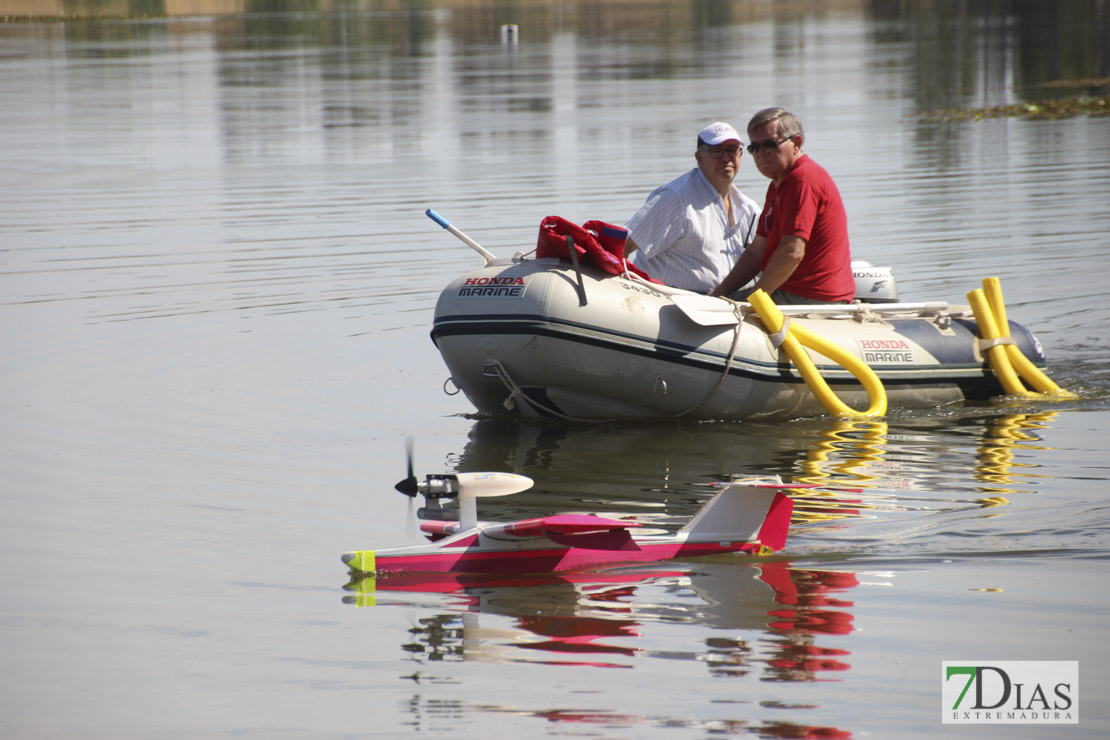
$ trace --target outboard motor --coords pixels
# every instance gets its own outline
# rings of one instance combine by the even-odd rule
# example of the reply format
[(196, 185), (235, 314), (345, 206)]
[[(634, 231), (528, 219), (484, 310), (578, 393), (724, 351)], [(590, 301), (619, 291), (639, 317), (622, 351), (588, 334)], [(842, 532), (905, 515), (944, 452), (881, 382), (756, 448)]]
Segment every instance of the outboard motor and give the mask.
[(851, 267), (855, 283), (855, 300), (864, 303), (897, 303), (899, 299), (896, 286), (891, 267), (876, 267), (865, 261), (852, 260)]

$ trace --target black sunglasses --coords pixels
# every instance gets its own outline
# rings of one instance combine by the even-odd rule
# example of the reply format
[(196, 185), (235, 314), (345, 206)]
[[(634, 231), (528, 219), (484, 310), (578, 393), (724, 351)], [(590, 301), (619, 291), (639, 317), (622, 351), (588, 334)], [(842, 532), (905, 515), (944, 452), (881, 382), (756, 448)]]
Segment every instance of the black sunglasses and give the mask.
[(773, 150), (777, 150), (781, 144), (795, 137), (793, 136), (788, 136), (778, 140), (770, 139), (757, 142), (753, 142), (746, 147), (749, 154), (755, 155), (762, 149)]

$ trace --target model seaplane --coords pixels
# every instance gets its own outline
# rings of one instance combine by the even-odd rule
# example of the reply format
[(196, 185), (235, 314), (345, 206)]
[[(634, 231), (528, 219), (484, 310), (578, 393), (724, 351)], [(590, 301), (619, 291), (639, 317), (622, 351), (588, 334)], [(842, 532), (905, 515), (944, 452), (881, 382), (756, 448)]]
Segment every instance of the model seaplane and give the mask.
[(785, 484), (779, 479), (756, 478), (733, 481), (719, 489), (683, 527), (675, 532), (637, 532), (643, 525), (632, 519), (604, 517), (592, 514), (565, 513), (504, 523), (478, 521), (477, 498), (507, 496), (533, 487), (533, 480), (525, 476), (499, 472), (464, 472), (427, 476), (421, 483), (413, 474), (410, 453), (408, 477), (397, 484), (396, 489), (412, 499), (421, 493), (426, 501), (420, 517), (447, 513), (442, 500), (457, 500), (459, 519), (428, 519), (419, 525), (429, 543), (383, 550), (359, 550), (343, 554), (342, 559), (354, 573), (375, 574), (379, 577), (401, 572), (508, 574), (554, 573), (603, 566), (740, 552), (758, 556), (784, 548), (794, 504), (784, 490), (812, 486)]

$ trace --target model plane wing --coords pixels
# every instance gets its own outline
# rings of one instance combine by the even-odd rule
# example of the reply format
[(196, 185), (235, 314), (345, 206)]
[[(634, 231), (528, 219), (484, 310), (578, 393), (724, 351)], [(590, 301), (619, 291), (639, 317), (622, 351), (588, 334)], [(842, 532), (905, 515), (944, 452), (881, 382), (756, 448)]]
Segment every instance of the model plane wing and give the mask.
[[(587, 535), (603, 535), (643, 525), (634, 521), (613, 519), (595, 515), (577, 514), (561, 514), (522, 520), (501, 524), (485, 524), (480, 527), (483, 535), (496, 539), (561, 538), (556, 540), (566, 542), (565, 537), (579, 537)], [(460, 523), (455, 521), (427, 521), (421, 523), (420, 529), (435, 539), (453, 535), (460, 531)]]
[[(503, 525), (503, 532), (519, 537), (544, 537), (551, 533), (571, 535), (597, 533), (643, 526), (638, 522), (614, 519), (592, 515), (570, 514), (561, 514), (523, 520)], [(488, 528), (485, 532), (492, 535)]]

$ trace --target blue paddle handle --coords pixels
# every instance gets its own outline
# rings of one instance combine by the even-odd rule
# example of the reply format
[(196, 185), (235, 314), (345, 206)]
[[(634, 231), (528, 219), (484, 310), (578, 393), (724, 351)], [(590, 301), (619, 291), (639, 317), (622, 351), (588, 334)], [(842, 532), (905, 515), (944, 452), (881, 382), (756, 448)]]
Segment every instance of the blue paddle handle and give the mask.
[(476, 251), (485, 259), (487, 266), (492, 260), (496, 259), (494, 255), (462, 232), (457, 228), (452, 226), (449, 222), (429, 207), (426, 211), (426, 215)]
[(449, 228), (450, 224), (448, 221), (430, 208), (426, 210), (426, 215), (445, 229)]

